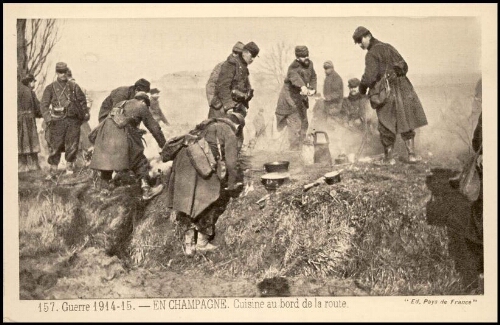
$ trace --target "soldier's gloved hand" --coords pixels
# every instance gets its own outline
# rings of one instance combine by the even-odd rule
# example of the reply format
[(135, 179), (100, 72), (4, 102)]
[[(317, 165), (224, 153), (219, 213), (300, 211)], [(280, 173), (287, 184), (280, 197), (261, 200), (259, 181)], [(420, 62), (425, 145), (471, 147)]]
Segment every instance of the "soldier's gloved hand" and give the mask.
[(308, 89), (306, 86), (302, 86), (301, 89), (300, 95), (307, 95), (309, 90)]

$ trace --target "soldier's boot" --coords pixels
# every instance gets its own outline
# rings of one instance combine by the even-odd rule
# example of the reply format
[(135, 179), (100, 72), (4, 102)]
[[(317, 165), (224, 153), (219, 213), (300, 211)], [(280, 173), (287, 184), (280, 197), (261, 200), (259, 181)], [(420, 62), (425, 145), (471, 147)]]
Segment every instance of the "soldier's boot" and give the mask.
[(196, 251), (196, 234), (195, 229), (189, 229), (185, 232), (184, 237), (184, 249), (185, 255), (190, 256), (194, 255)]
[(394, 145), (390, 145), (388, 146), (384, 146), (384, 157), (380, 164), (383, 165), (395, 165), (396, 163), (396, 162), (393, 156)]
[(459, 174), (451, 178), (449, 178), (449, 183), (452, 188), (457, 189), (459, 188), (460, 181), (461, 177), (461, 173), (459, 173)]
[(163, 189), (163, 185), (161, 184), (158, 185), (154, 187), (151, 187), (146, 179), (142, 178), (144, 179), (141, 179), (142, 199), (145, 200), (149, 200), (161, 193)]
[(196, 249), (198, 251), (210, 251), (214, 250), (218, 248), (218, 246), (214, 245), (209, 242), (208, 236), (199, 232), (198, 231), (198, 236), (197, 240)]
[(422, 159), (423, 158), (415, 153), (414, 144), (414, 139), (409, 139), (404, 141), (408, 154), (408, 162), (411, 163), (416, 163), (422, 160)]
[(74, 162), (67, 162), (66, 169), (66, 173), (64, 174), (69, 175), (73, 175), (74, 173)]
[(57, 165), (50, 165), (49, 173), (46, 177), (45, 180), (52, 180), (56, 178), (57, 176)]

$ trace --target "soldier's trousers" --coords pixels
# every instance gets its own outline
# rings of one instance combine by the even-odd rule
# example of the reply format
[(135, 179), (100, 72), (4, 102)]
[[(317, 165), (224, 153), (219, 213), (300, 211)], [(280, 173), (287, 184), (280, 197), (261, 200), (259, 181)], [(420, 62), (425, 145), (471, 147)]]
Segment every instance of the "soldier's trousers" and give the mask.
[(224, 212), (230, 200), (230, 196), (226, 194), (221, 189), (221, 193), (220, 197), (195, 218), (193, 219), (188, 215), (178, 211), (177, 218), (183, 230), (185, 231), (192, 228), (196, 228), (198, 232), (208, 236), (209, 240), (212, 240), (215, 236), (215, 226), (218, 219)]
[[(380, 134), (380, 138), (383, 146), (386, 147), (394, 145), (394, 144), (396, 140), (396, 134), (393, 133), (388, 129), (381, 123), (379, 121), (378, 129)], [(403, 140), (409, 140), (414, 138), (416, 134), (414, 130), (412, 130), (405, 132), (401, 133), (401, 136)]]
[(81, 120), (74, 118), (64, 118), (64, 119), (52, 121), (47, 129), (48, 133), (46, 131), (46, 138), (49, 148), (48, 163), (51, 165), (58, 165), (60, 161), (62, 152), (65, 152), (65, 157), (66, 161), (71, 163), (76, 160), (80, 137), (80, 132)]
[(307, 109), (303, 107), (300, 111), (287, 115), (283, 115), (277, 114), (278, 130), (281, 130), (285, 124), (288, 128), (288, 138), (290, 146), (290, 150), (299, 150), (306, 136), (309, 125), (307, 115)]

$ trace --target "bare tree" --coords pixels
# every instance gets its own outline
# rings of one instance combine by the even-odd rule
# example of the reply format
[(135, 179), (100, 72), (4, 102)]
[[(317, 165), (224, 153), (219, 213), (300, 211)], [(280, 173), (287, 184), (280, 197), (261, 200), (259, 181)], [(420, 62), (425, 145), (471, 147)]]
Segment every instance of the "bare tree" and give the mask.
[(54, 19), (17, 19), (17, 50), (18, 76), (23, 76), (29, 73), (34, 75), (38, 80), (37, 85), (37, 89), (45, 84), (47, 73), (47, 68), (45, 65), (48, 57), (56, 44), (60, 40), (59, 33), (59, 23)]
[(292, 51), (293, 50), (292, 46), (282, 41), (271, 48), (268, 54), (264, 55), (261, 64), (261, 71), (265, 74), (270, 76), (276, 81), (278, 86), (282, 84), (285, 78), (287, 73), (287, 69), (290, 62), (293, 58)]

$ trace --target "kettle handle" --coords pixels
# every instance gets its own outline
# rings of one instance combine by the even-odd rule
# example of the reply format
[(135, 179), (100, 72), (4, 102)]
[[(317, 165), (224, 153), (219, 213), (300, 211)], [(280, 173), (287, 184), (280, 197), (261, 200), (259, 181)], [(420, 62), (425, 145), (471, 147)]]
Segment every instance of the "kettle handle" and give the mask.
[(317, 140), (316, 134), (324, 134), (326, 139), (327, 143), (329, 143), (329, 137), (327, 132), (323, 131), (316, 131), (314, 136), (314, 140), (315, 144)]

